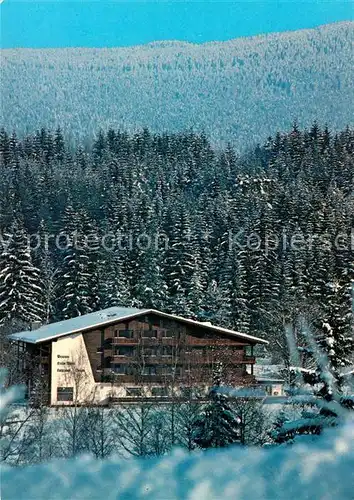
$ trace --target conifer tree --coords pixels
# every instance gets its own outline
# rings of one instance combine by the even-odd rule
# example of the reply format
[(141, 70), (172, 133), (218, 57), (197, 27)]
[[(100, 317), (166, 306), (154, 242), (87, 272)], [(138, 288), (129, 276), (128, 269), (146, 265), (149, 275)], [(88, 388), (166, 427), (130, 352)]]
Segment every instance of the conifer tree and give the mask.
[(124, 262), (119, 253), (107, 252), (102, 261), (102, 268), (101, 272), (102, 280), (102, 284), (100, 288), (100, 303), (102, 304), (102, 308), (106, 308), (114, 306), (123, 306), (127, 307), (131, 306), (133, 301), (130, 288), (124, 270)]
[(167, 299), (168, 294), (161, 267), (158, 251), (151, 247), (149, 247), (140, 258), (140, 274), (137, 285), (135, 287), (135, 297), (137, 301), (137, 305), (145, 308), (164, 309)]
[(350, 283), (345, 282), (338, 282), (327, 283), (327, 292), (325, 298), (323, 319), (322, 319), (319, 330), (319, 340), (320, 346), (327, 356), (329, 361), (330, 370), (335, 380), (338, 389), (340, 390), (343, 382), (342, 375), (348, 367), (352, 366), (354, 355), (354, 322), (353, 318)]
[(239, 424), (239, 420), (232, 410), (228, 402), (227, 394), (219, 391), (222, 384), (222, 364), (217, 364), (213, 375), (214, 381), (214, 386), (209, 393), (210, 401), (204, 408), (202, 413), (197, 419), (194, 425), (194, 431), (193, 440), (196, 446), (203, 449), (225, 447), (240, 441)]
[(14, 222), (3, 241), (2, 251), (0, 257), (0, 323), (19, 321), (28, 324), (32, 322), (41, 322), (44, 318), (45, 314), (44, 309), (44, 300), (41, 283), (39, 269), (33, 265), (27, 236), (24, 230), (23, 225), (19, 220)]
[(91, 289), (90, 288), (89, 259), (83, 236), (81, 223), (79, 215), (70, 204), (66, 209), (63, 218), (62, 224), (63, 229), (62, 234), (64, 240), (64, 247), (62, 251), (62, 264), (60, 269), (58, 291), (59, 295), (58, 300), (60, 310), (63, 318), (67, 319), (92, 312), (92, 308), (90, 302)]
[[(336, 342), (338, 338), (328, 323), (322, 324), (325, 332), (325, 337), (320, 348), (312, 329), (305, 323), (304, 333), (307, 338), (307, 347), (300, 350), (311, 356), (315, 365), (312, 369), (304, 368), (300, 366), (291, 368), (298, 380), (299, 402), (303, 407), (300, 417), (294, 421), (285, 419), (283, 414), (275, 424), (272, 435), (276, 443), (294, 442), (297, 435), (319, 435), (326, 428), (338, 425), (346, 416), (348, 409), (354, 410), (353, 394), (342, 394), (343, 381), (347, 381), (347, 388), (353, 392), (354, 388), (347, 377), (345, 366), (353, 352), (353, 341), (348, 344), (344, 338), (345, 352), (341, 348), (341, 344)], [(311, 389), (303, 392), (304, 383)], [(296, 403), (296, 391), (294, 397)]]

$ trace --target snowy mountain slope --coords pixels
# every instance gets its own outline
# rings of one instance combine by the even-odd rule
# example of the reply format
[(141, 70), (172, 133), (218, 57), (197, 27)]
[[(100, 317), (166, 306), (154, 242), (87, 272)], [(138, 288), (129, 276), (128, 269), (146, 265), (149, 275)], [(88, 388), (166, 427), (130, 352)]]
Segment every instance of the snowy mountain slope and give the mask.
[(157, 42), (138, 47), (106, 49), (12, 49), (2, 51), (1, 108), (1, 123), (19, 133), (31, 132), (43, 126), (51, 128), (60, 126), (74, 138), (92, 137), (99, 128), (122, 127), (131, 130), (147, 126), (156, 131), (175, 131), (187, 129), (203, 130), (217, 143), (229, 141), (242, 148), (251, 143), (262, 140), (279, 129), (288, 129), (296, 117), (301, 125), (307, 125), (315, 119), (334, 128), (343, 127), (352, 122), (353, 113), (352, 84), (354, 77), (351, 61), (354, 23), (343, 22), (312, 29), (196, 45), (183, 42)]

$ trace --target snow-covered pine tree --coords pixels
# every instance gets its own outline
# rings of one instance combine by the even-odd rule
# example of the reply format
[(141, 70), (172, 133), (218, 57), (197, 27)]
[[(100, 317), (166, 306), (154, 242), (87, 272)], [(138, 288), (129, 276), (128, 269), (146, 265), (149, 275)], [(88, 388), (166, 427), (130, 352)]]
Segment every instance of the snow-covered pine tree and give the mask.
[(186, 292), (190, 285), (193, 274), (193, 259), (196, 249), (196, 242), (191, 227), (191, 221), (185, 206), (178, 204), (176, 208), (172, 208), (171, 218), (169, 220), (171, 225), (170, 230), (171, 238), (170, 236), (169, 247), (165, 255), (164, 268), (164, 272), (169, 293), (168, 309), (173, 313), (183, 315), (187, 307)]
[(226, 291), (229, 301), (230, 312), (229, 317), (229, 326), (243, 333), (248, 333), (250, 325), (250, 316), (248, 307), (247, 278), (246, 272), (247, 258), (247, 250), (230, 247), (227, 253), (226, 260), (224, 267), (221, 273), (222, 279), (222, 286)]
[(186, 312), (185, 314), (194, 319), (203, 320), (205, 316), (205, 312), (203, 308), (203, 304), (205, 292), (204, 284), (205, 282), (203, 274), (199, 252), (196, 252), (193, 256), (193, 260), (192, 264), (194, 269), (187, 295), (186, 306)]
[(124, 261), (119, 252), (106, 252), (103, 257), (102, 262), (102, 285), (100, 288), (100, 303), (102, 304), (102, 308), (106, 308), (114, 306), (123, 306), (127, 307), (132, 305), (132, 301), (131, 292), (124, 269)]
[(194, 426), (193, 440), (196, 446), (202, 449), (225, 447), (235, 443), (239, 443), (240, 439), (239, 420), (229, 404), (227, 394), (221, 392), (220, 388), (222, 384), (222, 363), (217, 363), (214, 370), (213, 377), (214, 386), (209, 393), (210, 402), (206, 404), (201, 414), (197, 419)]
[(64, 159), (66, 151), (65, 143), (63, 135), (62, 130), (58, 127), (55, 134), (54, 141), (54, 149), (55, 157), (58, 162), (62, 162)]
[(226, 291), (223, 285), (218, 284), (216, 280), (212, 280), (209, 284), (204, 294), (203, 303), (203, 320), (212, 322), (219, 325), (223, 325), (225, 327), (231, 327), (231, 310), (230, 299), (227, 288)]
[(328, 358), (330, 371), (333, 377), (338, 390), (341, 391), (343, 380), (342, 376), (345, 371), (345, 369), (352, 366), (354, 354), (354, 326), (351, 299), (351, 292), (350, 283), (344, 280), (339, 281), (327, 283), (327, 291), (324, 306), (324, 312), (320, 327), (319, 338), (321, 347)]
[(42, 286), (42, 290), (44, 301), (44, 308), (45, 312), (44, 321), (47, 323), (55, 319), (55, 302), (57, 291), (57, 280), (58, 270), (55, 266), (54, 255), (54, 250), (49, 242), (49, 231), (44, 219), (40, 223), (38, 230), (39, 243), (38, 248), (34, 248), (34, 261), (40, 271)]
[(159, 309), (164, 309), (167, 299), (167, 287), (164, 281), (158, 251), (151, 247), (150, 247), (140, 255), (140, 265), (141, 273), (139, 279), (139, 281), (135, 287), (135, 298), (139, 307)]
[(40, 322), (45, 318), (44, 304), (44, 300), (39, 271), (33, 264), (27, 237), (21, 221), (15, 220), (10, 229), (5, 236), (2, 251), (0, 257), (0, 324), (15, 322), (22, 322), (28, 325), (32, 322)]
[[(307, 338), (308, 347), (300, 351), (312, 356), (316, 366), (312, 369), (295, 366), (291, 369), (298, 377), (299, 402), (303, 407), (302, 415), (297, 420), (280, 422), (274, 430), (273, 437), (276, 443), (293, 442), (297, 435), (321, 434), (324, 428), (338, 425), (346, 414), (348, 409), (354, 409), (354, 387), (347, 378), (347, 371), (345, 370), (353, 350), (353, 342), (348, 342), (348, 337), (340, 335), (341, 329), (333, 329), (329, 323), (322, 323), (323, 332), (320, 340), (312, 333), (312, 329), (305, 324), (305, 334)], [(342, 391), (344, 381), (348, 382), (346, 387), (353, 392), (344, 395)], [(340, 300), (338, 296), (333, 298), (332, 305)], [(295, 393), (293, 401), (297, 402), (297, 394)], [(300, 357), (295, 354), (294, 358), (300, 361)]]
[(10, 148), (10, 141), (9, 136), (5, 129), (1, 127), (0, 132), (0, 163), (4, 165), (5, 167), (9, 164), (11, 155)]
[(62, 234), (65, 239), (65, 247), (62, 251), (62, 263), (58, 279), (58, 299), (59, 309), (63, 318), (67, 319), (86, 314), (93, 311), (89, 301), (91, 294), (90, 284), (91, 277), (89, 269), (89, 257), (83, 239), (82, 228), (79, 213), (69, 204), (64, 213), (62, 223)]
[(85, 210), (80, 210), (79, 216), (80, 220), (80, 225), (83, 237), (84, 250), (86, 251), (87, 259), (87, 272), (89, 284), (88, 306), (91, 311), (96, 311), (100, 309), (102, 304), (101, 303), (100, 289), (102, 285), (101, 272), (102, 274), (102, 268), (104, 264), (102, 261), (102, 250), (100, 246), (100, 237), (99, 230), (95, 223), (90, 218)]

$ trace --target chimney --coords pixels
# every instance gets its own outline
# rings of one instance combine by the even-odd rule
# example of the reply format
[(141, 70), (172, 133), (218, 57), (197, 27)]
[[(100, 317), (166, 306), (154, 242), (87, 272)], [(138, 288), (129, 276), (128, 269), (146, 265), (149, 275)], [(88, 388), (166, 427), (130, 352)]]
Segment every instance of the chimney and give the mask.
[(30, 330), (33, 331), (39, 329), (42, 325), (40, 321), (35, 321), (30, 323)]

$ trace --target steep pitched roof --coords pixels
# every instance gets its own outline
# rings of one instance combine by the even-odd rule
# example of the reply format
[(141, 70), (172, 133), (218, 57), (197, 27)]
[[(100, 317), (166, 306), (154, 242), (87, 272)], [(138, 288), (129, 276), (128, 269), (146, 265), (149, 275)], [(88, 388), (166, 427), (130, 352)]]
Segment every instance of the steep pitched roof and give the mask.
[(217, 333), (231, 335), (248, 341), (252, 343), (259, 343), (268, 344), (266, 340), (242, 333), (205, 323), (173, 315), (152, 309), (143, 309), (120, 307), (112, 307), (100, 311), (80, 316), (70, 319), (42, 326), (35, 330), (16, 333), (9, 336), (11, 340), (35, 344), (54, 339), (75, 333), (79, 333), (116, 323), (117, 321), (128, 320), (143, 315), (151, 313), (187, 324), (201, 327), (206, 330)]

